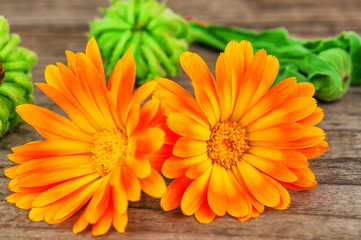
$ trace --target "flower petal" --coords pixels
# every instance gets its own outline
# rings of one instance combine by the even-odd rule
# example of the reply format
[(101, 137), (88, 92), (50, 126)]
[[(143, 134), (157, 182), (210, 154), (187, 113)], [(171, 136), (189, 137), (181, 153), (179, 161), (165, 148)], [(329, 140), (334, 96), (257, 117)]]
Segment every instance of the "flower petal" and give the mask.
[[(86, 54), (87, 56), (91, 61), (97, 69), (100, 74), (104, 76), (104, 70), (103, 63), (98, 45), (94, 37), (91, 37), (86, 47)], [(102, 78), (101, 81), (105, 82), (105, 76), (103, 80)]]
[(168, 186), (164, 195), (162, 196), (161, 201), (161, 206), (164, 211), (170, 211), (175, 209), (180, 206), (182, 199), (184, 193), (193, 180), (190, 179), (186, 177), (179, 177), (181, 178), (177, 178), (171, 182)]
[(162, 173), (165, 177), (170, 178), (175, 178), (183, 176), (185, 176), (185, 173), (190, 167), (195, 165), (201, 162), (206, 161), (208, 160), (208, 156), (205, 154), (203, 154), (198, 156), (187, 158), (181, 158), (173, 156), (174, 157), (169, 158), (165, 161), (163, 166), (162, 169)]
[(93, 136), (83, 132), (71, 121), (64, 117), (58, 114), (41, 107), (35, 105), (29, 104), (22, 104), (17, 107), (16, 111), (26, 122), (40, 130), (39, 133), (45, 132), (50, 133), (58, 137), (61, 137), (76, 140), (90, 142), (93, 140)]
[(139, 178), (144, 178), (148, 177), (151, 173), (151, 166), (148, 160), (141, 156), (129, 156), (128, 154), (127, 158), (126, 163), (135, 175)]
[(221, 53), (218, 58), (216, 64), (216, 76), (218, 92), (219, 99), (221, 111), (221, 120), (225, 120), (229, 118), (232, 112), (234, 104), (232, 101), (232, 71), (231, 66), (226, 55), (222, 53)]
[(125, 230), (128, 220), (128, 215), (126, 211), (123, 215), (115, 212), (113, 216), (113, 225), (116, 230), (121, 233), (123, 233)]
[(166, 113), (182, 111), (183, 114), (191, 118), (200, 123), (206, 127), (209, 127), (209, 123), (206, 117), (202, 111), (194, 97), (178, 84), (168, 79), (162, 78), (158, 78), (154, 81), (156, 81), (157, 87), (153, 95), (155, 97), (161, 101), (165, 104), (167, 109)]
[(126, 116), (126, 111), (132, 96), (134, 88), (135, 80), (136, 66), (135, 61), (130, 48), (129, 48), (122, 58), (117, 62), (109, 79), (108, 88), (111, 94), (111, 98), (115, 104), (115, 105), (120, 111), (121, 115), (121, 119), (125, 122)]
[(274, 86), (251, 108), (250, 108), (240, 120), (239, 122), (240, 126), (245, 127), (251, 123), (255, 121), (265, 114), (270, 110), (281, 103), (290, 93), (296, 86), (297, 82), (296, 78), (289, 78), (282, 81)]
[(243, 154), (242, 159), (261, 171), (278, 180), (286, 182), (293, 182), (297, 180), (297, 178), (295, 174), (285, 166), (281, 163), (272, 161), (265, 158), (261, 158), (250, 154)]
[(211, 168), (210, 168), (199, 177), (194, 180), (189, 186), (185, 192), (182, 198), (181, 204), (181, 208), (184, 214), (187, 215), (193, 215), (200, 207), (206, 198), (207, 194), (208, 186), (211, 173)]
[(64, 94), (55, 88), (49, 85), (42, 83), (35, 83), (35, 85), (39, 87), (52, 101), (62, 109), (77, 126), (85, 132), (92, 133), (96, 130), (100, 129), (99, 125), (92, 119), (90, 115), (89, 115), (80, 107), (75, 103), (67, 98)]
[(227, 194), (227, 211), (231, 216), (238, 217), (247, 216), (252, 209), (251, 204), (249, 200), (246, 196), (245, 194), (246, 194), (233, 175), (233, 171), (232, 170), (228, 170), (226, 174), (224, 176), (224, 182)]
[(247, 136), (247, 140), (250, 141), (289, 141), (298, 139), (304, 136), (306, 129), (301, 124), (295, 123), (280, 123), (282, 124), (275, 125), (271, 127), (251, 132), (248, 132)]
[(324, 117), (324, 113), (322, 109), (319, 107), (317, 107), (315, 111), (310, 115), (307, 117), (297, 122), (305, 126), (310, 127), (315, 125), (320, 122), (323, 118)]
[(180, 62), (182, 67), (192, 81), (193, 86), (196, 97), (197, 102), (211, 124), (212, 126), (220, 120), (220, 110), (217, 91), (216, 85), (212, 75), (208, 67), (201, 57), (197, 54), (189, 52), (184, 52), (180, 57)]
[(257, 170), (245, 161), (240, 161), (238, 164), (238, 168), (244, 180), (247, 187), (254, 197), (264, 205), (272, 207), (277, 206), (280, 202), (280, 196), (276, 188), (269, 182), (265, 179), (264, 175)]
[(24, 145), (12, 148), (12, 150), (15, 154), (19, 154), (32, 156), (36, 157), (37, 156), (42, 157), (68, 155), (87, 153), (89, 153), (89, 149), (91, 148), (91, 144), (85, 142), (81, 142), (72, 140), (60, 139), (55, 139), (53, 140), (48, 140), (36, 142), (32, 142)]
[(92, 233), (94, 236), (98, 236), (103, 235), (110, 229), (112, 223), (113, 217), (113, 211), (112, 207), (108, 207), (104, 213), (100, 218), (92, 227)]
[(70, 180), (59, 184), (39, 194), (36, 199), (32, 202), (32, 207), (42, 207), (54, 202), (71, 193), (75, 191), (81, 187), (96, 179), (100, 175), (96, 173), (73, 179)]
[(295, 168), (304, 168), (308, 166), (309, 164), (306, 157), (303, 154), (296, 150), (290, 150), (276, 149), (252, 146), (248, 151), (250, 154), (263, 158), (267, 158), (274, 161), (280, 162), (286, 166), (288, 167)]
[(268, 127), (274, 125), (287, 122), (295, 122), (305, 118), (310, 115), (315, 111), (317, 107), (317, 103), (314, 98), (306, 97), (301, 97), (299, 98), (295, 98), (279, 105), (266, 114), (248, 126), (247, 127), (248, 131), (254, 131), (259, 129), (263, 129)]
[(207, 160), (199, 163), (190, 167), (186, 172), (186, 176), (189, 178), (194, 179), (198, 177), (211, 168), (213, 164), (211, 160), (208, 158)]
[(207, 143), (204, 141), (195, 140), (190, 138), (182, 137), (176, 142), (176, 143), (173, 150), (173, 154), (176, 156), (181, 157), (189, 157), (198, 156), (207, 152)]
[(126, 192), (127, 197), (129, 201), (139, 201), (141, 196), (141, 186), (139, 181), (133, 173), (131, 170), (126, 167), (123, 167), (122, 176), (122, 181), (124, 185)]
[(209, 140), (210, 136), (210, 130), (194, 120), (181, 113), (171, 113), (167, 119), (167, 126), (173, 131), (182, 136), (199, 140)]
[(149, 128), (144, 131), (136, 137), (136, 148), (137, 152), (139, 152), (143, 154), (148, 154), (153, 153), (159, 150), (160, 150), (164, 143), (165, 135), (165, 133), (159, 128), (154, 127), (156, 128)]
[(209, 205), (212, 210), (216, 215), (221, 216), (225, 215), (227, 207), (227, 195), (224, 181), (224, 177), (227, 173), (225, 169), (221, 166), (217, 164), (213, 164), (213, 166), (208, 189), (208, 193), (207, 197)]
[(261, 83), (265, 70), (267, 59), (267, 55), (265, 50), (261, 49), (255, 54), (246, 70), (245, 75), (236, 100), (232, 117), (237, 123), (245, 113), (248, 107), (249, 108), (253, 98), (255, 95), (260, 83)]
[(195, 213), (195, 217), (197, 220), (199, 222), (203, 224), (207, 224), (213, 221), (213, 220), (216, 216), (217, 215), (213, 212), (208, 203), (207, 200), (204, 200), (203, 204), (200, 207)]
[(153, 169), (152, 169), (151, 173), (148, 177), (141, 179), (140, 180), (141, 187), (144, 192), (151, 196), (155, 198), (159, 198), (164, 194), (166, 190), (166, 186), (165, 182), (163, 178), (158, 172)]

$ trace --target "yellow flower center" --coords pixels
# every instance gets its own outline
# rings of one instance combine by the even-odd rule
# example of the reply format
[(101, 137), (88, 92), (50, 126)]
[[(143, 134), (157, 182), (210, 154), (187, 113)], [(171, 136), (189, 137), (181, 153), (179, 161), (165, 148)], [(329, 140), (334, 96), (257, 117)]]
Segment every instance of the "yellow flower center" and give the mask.
[(1, 63), (0, 61), (0, 85), (2, 83), (5, 76), (5, 71), (2, 64)]
[(114, 128), (110, 128), (97, 133), (94, 135), (95, 141), (93, 142), (93, 146), (90, 150), (92, 154), (91, 158), (94, 169), (102, 176), (104, 176), (112, 170), (117, 164), (121, 166), (124, 164), (127, 152), (128, 140), (126, 133), (121, 130)]
[(246, 138), (246, 133), (245, 129), (240, 127), (236, 122), (232, 121), (224, 121), (216, 124), (211, 131), (210, 140), (207, 141), (208, 146), (207, 147), (208, 156), (211, 158), (213, 163), (216, 163), (225, 168), (228, 169), (238, 161), (245, 151), (247, 151), (249, 147)]

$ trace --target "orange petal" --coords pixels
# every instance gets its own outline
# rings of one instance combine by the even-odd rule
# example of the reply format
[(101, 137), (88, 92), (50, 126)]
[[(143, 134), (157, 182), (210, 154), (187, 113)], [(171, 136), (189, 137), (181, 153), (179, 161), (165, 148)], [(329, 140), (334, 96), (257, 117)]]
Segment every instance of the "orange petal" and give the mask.
[(34, 200), (39, 194), (40, 193), (26, 193), (28, 194), (24, 194), (17, 202), (16, 200), (16, 207), (20, 208), (21, 209), (30, 209), (32, 207), (32, 203)]
[(139, 122), (140, 109), (140, 105), (139, 104), (135, 104), (130, 108), (126, 121), (126, 128), (127, 134), (128, 136), (132, 136)]
[(224, 168), (217, 164), (213, 164), (213, 166), (209, 184), (208, 191), (207, 199), (210, 207), (212, 210), (216, 215), (221, 216), (225, 215), (227, 208), (227, 195), (224, 181), (224, 177), (227, 173), (228, 172)]
[(108, 208), (110, 204), (109, 204), (111, 197), (111, 188), (109, 184), (109, 177), (101, 179), (103, 180), (99, 186), (96, 190), (94, 194), (85, 211), (86, 211), (85, 216), (88, 221), (93, 224), (97, 222)]
[(122, 173), (122, 179), (126, 192), (127, 197), (129, 201), (139, 201), (141, 196), (141, 186), (139, 181), (133, 173), (126, 168), (128, 167), (124, 167)]
[(45, 214), (49, 209), (51, 205), (50, 206), (39, 208), (32, 208), (29, 212), (29, 219), (33, 221), (43, 221), (44, 219)]
[(300, 120), (308, 116), (314, 112), (317, 107), (317, 103), (314, 98), (306, 97), (299, 97), (301, 98), (296, 98), (283, 103), (279, 105), (253, 123), (247, 126), (248, 131), (253, 131), (265, 128), (274, 125), (287, 122), (295, 122)]
[(127, 211), (128, 205), (128, 200), (124, 182), (123, 181), (124, 176), (121, 175), (123, 175), (123, 171), (121, 171), (120, 167), (116, 167), (118, 168), (114, 171), (114, 175), (117, 180), (114, 181), (114, 185), (112, 189), (112, 198), (115, 211), (119, 213), (119, 214), (123, 214)]
[(86, 185), (82, 188), (62, 199), (56, 204), (53, 204), (55, 210), (55, 214), (51, 214), (48, 217), (48, 213), (52, 210), (50, 208), (48, 212), (45, 217), (45, 220), (50, 223), (50, 222), (57, 223), (63, 221), (71, 216), (87, 203), (96, 190), (97, 186), (99, 186), (100, 181), (98, 180)]
[(186, 177), (180, 177), (178, 178), (177, 178), (169, 184), (164, 195), (162, 196), (161, 201), (161, 206), (164, 211), (170, 211), (175, 209), (179, 206), (180, 206), (183, 195), (186, 190), (193, 180), (190, 179)]
[(165, 144), (161, 149), (154, 153), (149, 155), (147, 155), (147, 157), (152, 167), (153, 168), (158, 171), (162, 171), (161, 170), (166, 159), (174, 155), (172, 153), (173, 149), (173, 145)]
[(151, 173), (151, 166), (148, 160), (142, 156), (129, 156), (128, 154), (126, 161), (126, 163), (135, 175), (139, 178), (144, 178), (148, 177)]
[[(86, 47), (86, 54), (88, 58), (89, 58), (96, 68), (101, 75), (104, 76), (104, 69), (102, 60), (99, 48), (97, 43), (94, 37), (91, 37)], [(105, 82), (105, 78), (103, 79), (100, 80)]]
[(61, 91), (61, 92), (65, 92), (68, 94), (70, 94), (66, 88), (64, 83), (61, 77), (58, 67), (54, 65), (48, 65), (47, 67), (46, 65), (45, 73), (44, 73), (47, 84)]
[(319, 107), (317, 107), (315, 111), (310, 115), (307, 117), (303, 119), (298, 121), (298, 123), (303, 125), (309, 127), (313, 126), (320, 122), (323, 118), (324, 117), (324, 113), (322, 109)]
[(149, 128), (144, 131), (137, 136), (136, 139), (136, 148), (137, 152), (139, 152), (143, 154), (148, 154), (153, 153), (159, 150), (160, 150), (164, 143), (165, 135), (165, 133), (159, 128), (153, 127), (155, 128)]
[(321, 144), (309, 148), (299, 149), (299, 151), (303, 154), (309, 159), (315, 158), (321, 155), (327, 151), (329, 147), (328, 143), (325, 141), (324, 141), (320, 143)]
[(265, 158), (261, 158), (250, 154), (243, 154), (242, 159), (261, 171), (278, 180), (286, 182), (293, 182), (297, 180), (297, 178), (295, 174), (285, 166), (281, 163), (272, 161)]
[(39, 178), (39, 173), (30, 174), (23, 177), (19, 179), (17, 185), (24, 187), (32, 187), (43, 186), (59, 182), (73, 178), (82, 176), (94, 173), (95, 171), (92, 167), (91, 165), (84, 165), (86, 166), (71, 167), (73, 168), (65, 169), (57, 169), (53, 171), (42, 172), (41, 174), (41, 178)]
[(92, 227), (92, 233), (94, 236), (98, 236), (103, 235), (106, 233), (107, 233), (111, 226), (113, 218), (113, 211), (112, 207), (109, 207), (104, 213), (101, 217)]
[(195, 217), (197, 220), (199, 222), (203, 224), (207, 224), (213, 221), (213, 220), (216, 216), (217, 215), (213, 212), (208, 203), (207, 200), (204, 200), (203, 204), (200, 207), (195, 213)]
[(311, 128), (306, 128), (306, 130), (305, 135), (301, 138), (293, 141), (277, 142), (252, 142), (253, 147), (254, 146), (269, 147), (279, 149), (299, 149), (312, 147), (318, 145), (323, 142), (325, 138), (325, 134), (323, 130), (319, 128), (315, 127), (309, 127)]
[(121, 233), (124, 232), (128, 221), (128, 215), (126, 211), (123, 215), (115, 212), (113, 216), (113, 225), (116, 230)]
[(130, 48), (129, 48), (122, 58), (117, 62), (109, 79), (108, 88), (111, 93), (112, 98), (115, 105), (120, 111), (122, 115), (123, 122), (125, 122), (126, 116), (126, 111), (132, 97), (135, 82), (136, 66), (135, 61)]
[(262, 98), (272, 85), (278, 73), (279, 68), (279, 64), (278, 60), (275, 56), (269, 55), (268, 55), (264, 74), (263, 75), (262, 79), (251, 102), (249, 106), (249, 107), (254, 105), (254, 104), (258, 102), (258, 100)]
[(231, 66), (226, 55), (222, 53), (221, 53), (218, 58), (216, 64), (216, 76), (218, 92), (219, 99), (221, 111), (221, 120), (225, 120), (229, 118), (231, 113), (232, 113), (233, 107), (234, 102), (232, 102), (232, 71)]
[(292, 169), (293, 173), (297, 176), (298, 180), (296, 182), (290, 183), (281, 182), (282, 185), (287, 188), (295, 190), (305, 190), (314, 188), (317, 186), (317, 182), (314, 175), (312, 171), (307, 167), (308, 168), (298, 169)]
[(189, 186), (185, 192), (182, 198), (181, 204), (181, 208), (184, 214), (187, 215), (193, 215), (200, 207), (206, 198), (207, 194), (208, 186), (211, 173), (211, 168), (210, 168), (202, 175), (194, 180)]
[(224, 176), (224, 180), (227, 196), (227, 211), (231, 216), (238, 217), (247, 216), (252, 209), (251, 203), (247, 197), (246, 194), (233, 175), (233, 171), (232, 170), (228, 170), (226, 175)]
[(267, 180), (270, 181), (274, 186), (276, 188), (280, 195), (281, 200), (279, 204), (273, 208), (280, 210), (284, 210), (288, 208), (290, 203), (290, 196), (288, 192), (281, 184), (274, 180), (270, 178)]
[(289, 99), (301, 97), (313, 97), (315, 93), (315, 87), (312, 83), (306, 82), (300, 82), (302, 83), (298, 83), (296, 87), (292, 92), (287, 98), (287, 100)]
[(265, 70), (267, 59), (267, 55), (265, 50), (261, 49), (255, 54), (246, 70), (245, 74), (244, 79), (240, 88), (239, 94), (237, 98), (232, 116), (232, 120), (233, 119), (238, 122), (240, 118), (244, 115), (245, 111), (249, 108), (253, 98), (262, 80)]
[(207, 152), (207, 143), (204, 141), (195, 140), (190, 138), (181, 137), (176, 143), (173, 150), (173, 154), (176, 156), (181, 157), (189, 157), (198, 156)]
[(188, 52), (183, 52), (180, 57), (180, 62), (182, 67), (192, 81), (193, 86), (197, 101), (200, 107), (203, 111), (212, 126), (220, 120), (220, 110), (217, 91), (216, 85), (212, 75), (208, 67), (201, 57), (197, 54)]
[(306, 157), (300, 152), (296, 150), (285, 150), (260, 147), (257, 147), (253, 146), (247, 151), (253, 155), (263, 158), (267, 158), (274, 161), (280, 162), (286, 166), (288, 167), (295, 168), (304, 168), (308, 166), (309, 164)]
[(67, 89), (70, 93), (70, 97), (66, 95), (68, 99), (80, 106), (80, 108), (84, 109), (91, 119), (91, 121), (98, 126), (108, 126), (106, 121), (100, 111), (95, 101), (89, 88), (87, 72), (87, 70), (89, 67), (89, 60), (81, 53), (76, 54), (76, 75), (63, 64), (57, 63), (60, 73)]
[(83, 211), (81, 215), (78, 219), (73, 226), (73, 233), (77, 234), (78, 233), (79, 233), (85, 229), (89, 224), (90, 223), (86, 220), (85, 215), (85, 211)]
[(166, 113), (177, 112), (181, 109), (183, 114), (193, 119), (206, 127), (209, 127), (209, 123), (206, 117), (202, 111), (194, 97), (189, 93), (182, 87), (176, 83), (170, 80), (163, 78), (158, 78), (154, 81), (156, 81), (157, 87), (153, 95), (155, 97), (166, 105)]
[(198, 177), (208, 170), (208, 169), (212, 167), (213, 164), (211, 160), (209, 158), (205, 161), (204, 161), (192, 166), (187, 170), (185, 175), (189, 178), (194, 179)]
[(154, 122), (156, 126), (159, 121), (160, 123), (164, 113), (164, 109), (162, 105), (158, 99), (152, 99), (148, 101), (140, 108), (139, 117), (139, 122), (135, 131), (137, 132), (137, 133), (142, 131), (146, 128), (153, 125)]
[[(143, 102), (154, 92), (156, 85), (155, 81), (150, 81), (143, 84), (138, 88), (137, 89), (131, 97), (129, 103), (129, 104), (122, 106), (124, 105), (119, 105), (117, 110), (121, 113), (122, 117), (122, 121), (125, 122), (128, 116), (129, 112), (133, 105), (137, 104), (142, 105)], [(118, 97), (122, 98), (121, 96)]]
[(48, 140), (36, 142), (29, 143), (24, 145), (12, 148), (12, 151), (17, 154), (17, 153), (25, 155), (30, 155), (42, 157), (48, 156), (65, 155), (72, 155), (85, 153), (89, 153), (89, 149), (91, 148), (91, 144), (85, 142), (81, 142), (72, 140), (60, 139), (56, 139), (52, 140)]
[[(248, 65), (250, 60), (253, 56), (252, 46), (250, 46), (249, 52), (247, 47), (246, 49), (247, 51), (242, 51), (244, 50), (243, 46), (247, 45), (251, 45), (248, 41), (246, 42), (239, 43), (235, 41), (230, 41), (227, 45), (224, 53), (228, 60), (231, 66), (232, 70), (232, 79), (231, 83), (232, 85), (231, 92), (230, 96), (232, 97), (231, 101), (232, 111), (236, 101), (237, 95), (238, 97), (240, 87), (242, 84), (245, 71)], [(217, 79), (218, 81), (218, 76)]]
[(297, 139), (303, 137), (306, 130), (301, 124), (295, 123), (284, 123), (276, 125), (275, 125), (271, 127), (247, 133), (247, 140), (250, 141), (289, 141)]
[(205, 154), (203, 154), (198, 156), (187, 158), (179, 158), (174, 156), (166, 160), (162, 168), (162, 173), (165, 177), (170, 178), (175, 178), (179, 177), (184, 176), (186, 171), (192, 166), (204, 161), (208, 160), (208, 156)]
[(32, 203), (32, 207), (40, 207), (38, 208), (45, 206), (58, 200), (65, 196), (66, 196), (92, 181), (99, 177), (99, 174), (95, 173), (96, 174), (92, 174), (70, 180), (57, 185), (41, 193)]
[(258, 201), (267, 206), (273, 207), (276, 206), (280, 203), (280, 196), (276, 188), (270, 183), (265, 179), (264, 174), (260, 173), (260, 172), (245, 161), (240, 161), (238, 164), (238, 168), (244, 180), (246, 185), (249, 190)]
[(93, 99), (96, 105), (106, 122), (106, 126), (112, 127), (116, 127), (115, 123), (116, 121), (113, 117), (113, 115), (117, 115), (119, 113), (112, 113), (110, 107), (108, 100), (106, 84), (104, 73), (100, 74), (93, 66), (88, 66), (86, 70), (87, 83), (87, 87), (88, 87), (91, 93)]
[(158, 172), (153, 169), (152, 168), (151, 174), (147, 177), (143, 179), (140, 179), (140, 182), (142, 190), (149, 195), (155, 198), (159, 198), (164, 194), (166, 190), (166, 186), (165, 182), (163, 178)]
[(246, 112), (244, 116), (240, 119), (239, 124), (243, 127), (247, 126), (258, 119), (280, 103), (284, 101), (284, 100), (290, 93), (296, 86), (297, 82), (296, 78), (289, 78), (284, 80), (277, 84), (268, 91), (255, 105)]
[(42, 158), (26, 162), (26, 163), (20, 165), (17, 170), (16, 174), (18, 175), (25, 174), (32, 174), (37, 172), (41, 175), (41, 172), (49, 171), (53, 171), (59, 169), (65, 169), (65, 168), (69, 169), (75, 167), (79, 167), (83, 166), (90, 165), (91, 163), (90, 157), (87, 155), (74, 155), (70, 156), (60, 156), (56, 157)]
[(181, 113), (171, 113), (167, 119), (167, 126), (173, 131), (182, 136), (199, 140), (209, 140), (210, 136), (210, 130), (194, 120)]
[(92, 120), (91, 116), (87, 114), (84, 110), (75, 103), (67, 98), (63, 93), (51, 86), (43, 83), (36, 83), (35, 85), (39, 87), (50, 99), (62, 109), (77, 126), (85, 132), (91, 133), (94, 132), (94, 129), (98, 130), (102, 128), (94, 121)]

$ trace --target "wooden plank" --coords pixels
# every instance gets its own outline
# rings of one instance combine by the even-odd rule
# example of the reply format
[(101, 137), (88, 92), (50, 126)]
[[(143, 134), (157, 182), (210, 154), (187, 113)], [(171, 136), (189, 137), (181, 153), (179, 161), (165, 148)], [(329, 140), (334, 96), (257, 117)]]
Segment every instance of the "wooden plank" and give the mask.
[[(333, 36), (345, 30), (353, 30), (361, 33), (361, 5), (359, 1), (351, 0), (344, 1), (330, 0), (332, 1), (323, 0), (315, 2), (311, 0), (303, 1), (291, 1), (287, 0), (279, 1), (275, 0), (269, 1), (265, 0), (243, 1), (225, 0), (220, 7), (218, 1), (197, 0), (185, 1), (173, 1), (166, 2), (174, 11), (185, 16), (190, 16), (198, 18), (203, 21), (217, 24), (228, 25), (258, 30), (281, 27), (286, 27), (292, 35), (311, 38)], [(2, 0), (0, 14), (4, 14), (9, 20), (14, 30), (34, 28), (41, 29), (77, 29), (88, 30), (88, 22), (98, 16), (102, 16), (97, 7), (108, 7), (110, 3), (106, 0), (97, 1), (95, 0), (59, 1), (37, 0), (30, 1), (26, 0), (18, 0), (15, 5), (13, 0)]]

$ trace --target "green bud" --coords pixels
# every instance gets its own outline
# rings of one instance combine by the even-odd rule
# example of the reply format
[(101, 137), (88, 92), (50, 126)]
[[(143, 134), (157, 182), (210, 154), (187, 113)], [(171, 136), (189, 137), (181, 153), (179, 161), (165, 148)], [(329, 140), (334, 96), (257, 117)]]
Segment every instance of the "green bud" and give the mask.
[(21, 38), (15, 34), (9, 34), (9, 26), (7, 20), (2, 16), (0, 16), (0, 137), (2, 135), (22, 121), (19, 115), (15, 111), (16, 106), (20, 104), (31, 103), (33, 102), (33, 98), (32, 93), (33, 87), (31, 79), (31, 69), (37, 60), (36, 54), (29, 50), (18, 46)]
[(311, 82), (315, 85), (316, 89), (316, 97), (325, 101), (332, 101), (340, 98), (347, 90), (350, 85), (351, 81), (351, 74), (352, 64), (350, 55), (344, 50), (339, 48), (333, 48), (326, 50), (319, 53), (318, 56), (332, 67), (338, 74), (340, 78), (331, 78), (325, 75), (317, 75), (311, 78)]
[(112, 0), (109, 8), (101, 10), (104, 15), (103, 19), (96, 19), (90, 23), (90, 30), (89, 37), (94, 36), (98, 43), (102, 57), (105, 63), (105, 68), (109, 77), (118, 60), (122, 57), (131, 45), (134, 44), (132, 51), (137, 65), (137, 76), (136, 83), (139, 85), (156, 77), (175, 76), (179, 71), (178, 63), (180, 54), (188, 49), (188, 45), (187, 38), (189, 34), (189, 27), (187, 23), (181, 16), (176, 14), (163, 3), (153, 0), (130, 0), (126, 1)]

